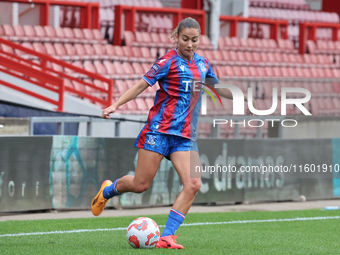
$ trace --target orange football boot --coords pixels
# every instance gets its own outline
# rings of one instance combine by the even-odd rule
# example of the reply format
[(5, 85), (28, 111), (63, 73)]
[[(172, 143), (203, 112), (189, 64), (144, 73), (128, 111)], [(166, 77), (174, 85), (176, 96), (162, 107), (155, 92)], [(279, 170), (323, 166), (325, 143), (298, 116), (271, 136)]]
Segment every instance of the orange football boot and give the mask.
[(102, 184), (100, 189), (98, 193), (92, 201), (91, 208), (92, 212), (94, 216), (99, 216), (102, 212), (104, 210), (105, 206), (109, 199), (105, 199), (103, 196), (103, 192), (104, 188), (111, 185), (112, 183), (113, 182), (109, 180), (105, 180)]
[(160, 238), (156, 246), (156, 248), (160, 248), (175, 249), (184, 249), (183, 245), (177, 244), (176, 238), (179, 236), (173, 236), (169, 235), (171, 236), (160, 237)]

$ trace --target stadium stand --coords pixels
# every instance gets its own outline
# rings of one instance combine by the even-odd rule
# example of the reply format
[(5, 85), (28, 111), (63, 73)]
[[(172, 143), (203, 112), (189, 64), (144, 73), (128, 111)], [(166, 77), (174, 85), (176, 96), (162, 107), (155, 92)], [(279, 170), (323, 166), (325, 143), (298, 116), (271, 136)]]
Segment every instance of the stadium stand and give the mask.
[[(299, 23), (308, 22), (333, 23), (339, 23), (339, 17), (337, 13), (334, 13), (310, 11), (304, 0), (298, 1), (269, 1), (250, 1), (249, 17), (285, 20), (288, 20), (289, 24), (288, 31), (288, 36), (290, 40), (297, 41), (299, 36)], [(328, 40), (332, 38), (332, 34), (330, 29), (322, 28), (317, 29), (317, 38), (319, 39)], [(269, 38), (269, 28), (265, 25), (260, 25), (262, 26), (253, 29), (258, 29), (257, 34), (261, 34), (265, 38)]]

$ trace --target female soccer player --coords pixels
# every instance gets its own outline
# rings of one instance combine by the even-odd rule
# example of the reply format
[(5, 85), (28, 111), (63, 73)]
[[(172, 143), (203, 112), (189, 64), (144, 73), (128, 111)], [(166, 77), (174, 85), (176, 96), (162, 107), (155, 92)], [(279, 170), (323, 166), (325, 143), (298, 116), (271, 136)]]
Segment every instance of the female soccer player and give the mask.
[[(112, 182), (108, 180), (104, 181), (98, 193), (92, 202), (92, 213), (97, 217), (103, 210), (108, 200), (114, 196), (127, 192), (142, 193), (148, 189), (159, 167), (161, 160), (165, 157), (171, 161), (183, 183), (183, 188), (172, 207), (164, 230), (156, 246), (158, 248), (183, 249), (182, 245), (177, 244), (175, 233), (183, 221), (193, 202), (196, 194), (201, 186), (201, 178), (190, 178), (190, 165), (201, 165), (196, 140), (196, 130), (198, 115), (190, 114), (199, 111), (200, 105), (200, 92), (198, 97), (193, 96), (192, 79), (204, 81), (206, 77), (216, 85), (218, 80), (209, 63), (205, 58), (194, 53), (198, 46), (201, 31), (199, 23), (190, 17), (182, 20), (172, 34), (177, 47), (161, 57), (143, 77), (139, 82), (129, 89), (111, 106), (103, 110), (102, 118), (110, 118), (109, 114), (115, 112), (117, 108), (135, 98), (147, 88), (154, 85), (158, 80), (160, 87), (156, 94), (154, 106), (150, 110), (147, 123), (142, 130), (136, 140), (135, 147), (139, 148), (135, 176), (126, 175)], [(219, 89), (219, 94), (232, 100), (232, 93), (228, 90)], [(194, 106), (192, 101), (198, 102)]]

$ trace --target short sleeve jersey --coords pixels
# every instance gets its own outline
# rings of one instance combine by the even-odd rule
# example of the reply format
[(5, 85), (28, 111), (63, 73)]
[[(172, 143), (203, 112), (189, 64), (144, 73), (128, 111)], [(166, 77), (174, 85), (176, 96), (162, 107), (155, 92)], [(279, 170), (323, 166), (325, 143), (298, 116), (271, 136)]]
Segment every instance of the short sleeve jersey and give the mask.
[(142, 77), (151, 87), (158, 81), (160, 88), (156, 93), (154, 105), (150, 110), (147, 123), (141, 134), (142, 135), (149, 131), (156, 131), (167, 134), (176, 135), (195, 140), (196, 138), (196, 131), (199, 113), (201, 106), (201, 95), (202, 91), (199, 92), (199, 96), (193, 97), (193, 80), (205, 82), (206, 78), (210, 78), (210, 83), (218, 84), (218, 79), (206, 58), (202, 57), (195, 53), (191, 61), (184, 59), (178, 54), (176, 49), (170, 51), (160, 58), (157, 61), (147, 73)]

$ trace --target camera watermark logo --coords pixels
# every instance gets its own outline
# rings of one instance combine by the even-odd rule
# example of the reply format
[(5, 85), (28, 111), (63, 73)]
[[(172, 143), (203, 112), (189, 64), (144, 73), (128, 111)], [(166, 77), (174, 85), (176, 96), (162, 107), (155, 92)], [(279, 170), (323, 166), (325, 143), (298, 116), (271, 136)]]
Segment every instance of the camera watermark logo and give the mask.
[(195, 81), (188, 80), (190, 81), (183, 81), (183, 82), (186, 86), (186, 91), (188, 91), (190, 84), (193, 83), (193, 91), (196, 92), (203, 91), (207, 93), (208, 94), (203, 93), (204, 97), (202, 97), (202, 100), (204, 100), (204, 103), (201, 104), (205, 105), (205, 110), (206, 108), (206, 97), (207, 94), (209, 95), (212, 99), (215, 105), (217, 105), (217, 103), (212, 93), (203, 87), (205, 86), (209, 88), (210, 90), (214, 92), (218, 99), (221, 105), (222, 105), (222, 102), (220, 97), (216, 90), (213, 87), (206, 84), (201, 81)]
[[(301, 88), (290, 88), (281, 88), (281, 115), (286, 115), (287, 111), (286, 110), (288, 104), (292, 104), (296, 106), (305, 115), (312, 115), (303, 105), (303, 103), (307, 103), (311, 98), (311, 93), (307, 89)], [(244, 115), (244, 95), (241, 89), (234, 85), (222, 84), (217, 84), (214, 88), (226, 88), (230, 90), (233, 96), (233, 115)], [(251, 100), (248, 100), (248, 107), (250, 111), (254, 114), (263, 116), (272, 114), (276, 111), (278, 104), (278, 95), (277, 88), (273, 86), (272, 95), (272, 104), (271, 108), (267, 110), (263, 110), (255, 109)], [(202, 106), (201, 111), (202, 115), (207, 115), (207, 95), (203, 93), (202, 98)], [(300, 93), (306, 96), (303, 98), (287, 98), (287, 93)], [(252, 92), (252, 88), (249, 87), (247, 93), (248, 98), (253, 98)], [(195, 89), (201, 89), (194, 86), (193, 91), (198, 91)], [(211, 93), (208, 94), (212, 97)]]

